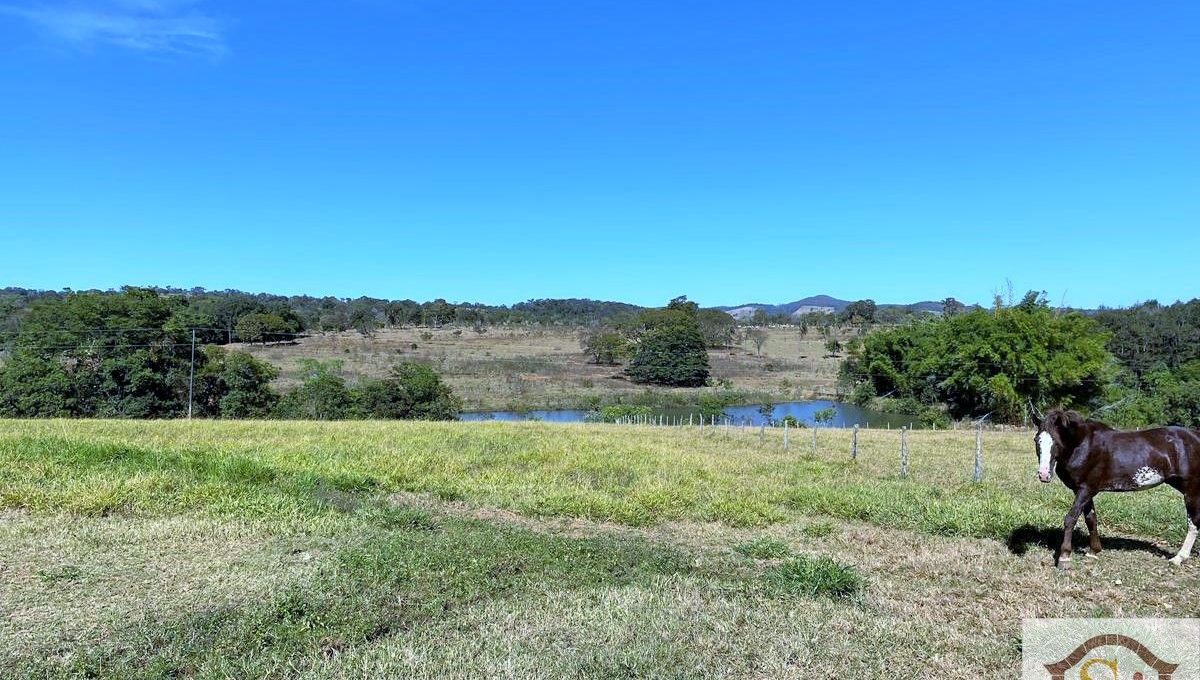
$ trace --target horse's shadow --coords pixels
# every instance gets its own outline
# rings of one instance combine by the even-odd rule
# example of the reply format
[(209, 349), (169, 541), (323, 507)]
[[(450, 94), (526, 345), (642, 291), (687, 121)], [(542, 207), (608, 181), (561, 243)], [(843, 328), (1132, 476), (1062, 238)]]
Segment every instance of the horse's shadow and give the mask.
[[(1026, 554), (1031, 546), (1057, 553), (1062, 540), (1062, 530), (1049, 527), (1037, 527), (1027, 524), (1012, 531), (1005, 542), (1011, 554), (1020, 556)], [(1103, 551), (1142, 551), (1158, 556), (1169, 557), (1171, 553), (1159, 546), (1145, 540), (1115, 536), (1105, 536), (1101, 534), (1101, 540)], [(1076, 529), (1072, 539), (1077, 550), (1081, 550), (1088, 545), (1088, 538), (1081, 530)]]

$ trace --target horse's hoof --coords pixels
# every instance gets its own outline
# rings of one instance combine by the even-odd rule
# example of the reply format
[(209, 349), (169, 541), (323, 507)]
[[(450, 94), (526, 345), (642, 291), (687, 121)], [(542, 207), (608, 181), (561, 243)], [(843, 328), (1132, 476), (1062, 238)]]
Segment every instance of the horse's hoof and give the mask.
[(1071, 558), (1060, 558), (1057, 563), (1057, 567), (1059, 570), (1066, 571), (1071, 570)]
[(1184, 558), (1177, 556), (1170, 558), (1169, 561), (1172, 564), (1176, 566), (1181, 566), (1184, 560)]
[(1085, 558), (1098, 560), (1099, 556), (1097, 552), (1087, 552), (1089, 553), (1085, 553)]

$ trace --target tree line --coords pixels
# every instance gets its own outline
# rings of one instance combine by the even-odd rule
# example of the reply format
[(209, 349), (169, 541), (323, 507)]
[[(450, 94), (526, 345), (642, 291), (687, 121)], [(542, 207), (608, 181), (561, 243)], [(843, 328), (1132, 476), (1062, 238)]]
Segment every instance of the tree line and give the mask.
[(1030, 291), (1018, 302), (1006, 305), (997, 296), (992, 309), (948, 309), (942, 316), (873, 331), (850, 343), (848, 356), (839, 369), (840, 387), (850, 400), (863, 405), (871, 403), (914, 414), (929, 422), (985, 417), (998, 422), (1020, 423), (1033, 411), (1059, 405), (1093, 413), (1111, 423), (1128, 427), (1170, 424), (1200, 427), (1200, 300), (1166, 306), (1151, 302), (1128, 309), (1109, 309), (1090, 314), (1050, 308), (1043, 292)]
[[(269, 342), (326, 327), (333, 309), (352, 325), (359, 316), (394, 324), (490, 323), (501, 318), (533, 323), (571, 323), (582, 328), (582, 349), (596, 364), (623, 365), (630, 380), (643, 384), (695, 387), (709, 383), (708, 351), (753, 338), (759, 328), (742, 324), (720, 309), (703, 309), (683, 296), (658, 309), (586, 300), (542, 300), (501, 308), (433, 302), (344, 300), (125, 287), (122, 291), (50, 293), (9, 288), (0, 292), (0, 417), (58, 416), (172, 418), (186, 414), (190, 386), (194, 414), (205, 417), (453, 417), (460, 403), (429, 368), (400, 363), (386, 379), (348, 384), (333, 365), (306, 364), (299, 389), (280, 395), (272, 386), (279, 374), (277, 368), (227, 346), (234, 341)], [(854, 302), (837, 315), (800, 315), (816, 325), (797, 324), (801, 338), (814, 327), (826, 337), (829, 354), (848, 353), (839, 373), (839, 388), (848, 400), (912, 413), (929, 422), (985, 417), (1002, 422), (1022, 422), (1030, 410), (1062, 405), (1100, 414), (1115, 425), (1134, 426), (1168, 423), (1200, 426), (1200, 300), (1163, 305), (1153, 301), (1129, 308), (1083, 312), (1050, 308), (1043, 293), (1031, 291), (1018, 301), (996, 299), (990, 310), (943, 300), (943, 313), (914, 316), (904, 323), (879, 327), (879, 309), (870, 299)], [(836, 323), (860, 330), (844, 347), (830, 333)]]
[[(165, 295), (150, 289), (127, 288), (120, 293), (78, 293), (39, 297), (24, 310), (18, 327), (10, 333), (9, 345), (0, 368), (0, 417), (178, 418), (188, 414), (213, 418), (398, 418), (455, 419), (462, 404), (430, 367), (400, 362), (388, 377), (348, 386), (331, 365), (306, 364), (300, 388), (282, 395), (271, 386), (280, 373), (277, 368), (244, 352), (229, 350), (226, 331), (212, 325), (212, 316), (228, 310), (218, 304), (230, 299)], [(281, 308), (270, 312), (256, 311), (238, 317), (234, 325), (259, 315), (299, 324), (296, 316)]]
[[(483, 329), (489, 326), (531, 324), (577, 326), (603, 322), (617, 315), (634, 313), (642, 308), (632, 304), (582, 299), (532, 300), (508, 306), (448, 302), (444, 299), (422, 302), (407, 299), (391, 300), (369, 297), (349, 298), (254, 294), (233, 290), (211, 291), (200, 288), (187, 289), (150, 287), (136, 289), (155, 293), (164, 298), (179, 298), (187, 301), (187, 326), (201, 329), (204, 343), (229, 342), (266, 342), (287, 338), (303, 332), (341, 332), (353, 330), (369, 334), (386, 327), (459, 325)], [(0, 288), (0, 347), (9, 344), (34, 306), (43, 300), (62, 300), (75, 295), (94, 297), (119, 296), (125, 291), (42, 291), (18, 288)]]
[[(535, 299), (509, 306), (447, 302), (444, 298), (423, 302), (366, 297), (350, 298), (278, 295), (197, 288), (144, 287), (137, 290), (153, 291), (163, 297), (187, 299), (190, 327), (201, 329), (203, 343), (266, 342), (285, 340), (305, 332), (342, 332), (355, 330), (367, 335), (381, 329), (415, 326), (436, 327), (451, 325), (470, 327), (482, 332), (494, 325), (611, 326), (628, 329), (647, 308), (627, 303), (584, 299)], [(732, 344), (734, 328), (792, 324), (806, 334), (811, 330), (825, 334), (833, 326), (867, 327), (902, 323), (934, 315), (917, 307), (881, 306), (869, 299), (854, 301), (839, 313), (813, 312), (795, 316), (771, 315), (761, 309), (740, 322), (719, 309), (699, 310), (704, 333), (716, 333), (705, 339), (713, 346)], [(11, 287), (0, 289), (0, 348), (10, 343), (30, 309), (40, 300), (60, 300), (75, 294), (120, 295), (123, 291), (46, 291)], [(964, 306), (949, 298), (942, 303), (948, 311)]]

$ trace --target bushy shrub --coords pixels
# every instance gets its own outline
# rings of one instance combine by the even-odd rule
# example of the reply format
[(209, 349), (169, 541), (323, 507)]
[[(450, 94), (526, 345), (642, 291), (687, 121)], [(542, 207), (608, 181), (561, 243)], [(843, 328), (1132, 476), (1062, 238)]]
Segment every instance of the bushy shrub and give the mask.
[[(927, 406), (944, 404), (950, 416), (958, 418), (978, 417), (991, 412), (993, 421), (1022, 422), (1027, 404), (1088, 408), (1102, 394), (1110, 372), (1111, 356), (1105, 348), (1106, 335), (1093, 320), (1077, 313), (1058, 314), (1050, 310), (1043, 297), (1031, 292), (1016, 306), (959, 313), (952, 316), (872, 332), (854, 347), (840, 370), (841, 383), (856, 404), (864, 402), (869, 395), (891, 395)], [(939, 418), (933, 412), (923, 413), (913, 409), (914, 413), (930, 419)]]
[(323, 420), (366, 419), (455, 420), (461, 410), (461, 402), (433, 369), (423, 364), (404, 362), (394, 365), (390, 378), (364, 381), (355, 387), (348, 387), (339, 373), (341, 362), (323, 362), (307, 360), (302, 386), (282, 396), (275, 414), (282, 418)]
[(393, 367), (391, 376), (387, 379), (367, 381), (354, 391), (357, 415), (366, 418), (432, 420), (453, 420), (457, 418), (462, 406), (461, 402), (431, 367), (420, 363), (404, 362)]
[(807, 428), (806, 424), (798, 420), (794, 415), (787, 415), (778, 421), (777, 425), (781, 427), (785, 425), (790, 428)]
[(708, 393), (700, 396), (698, 400), (698, 406), (701, 416), (708, 420), (716, 417), (720, 417), (724, 415), (724, 409), (732, 403), (723, 393)]
[(301, 386), (283, 395), (279, 401), (275, 411), (277, 417), (287, 419), (320, 420), (342, 420), (352, 417), (355, 399), (344, 380), (338, 373), (341, 367), (341, 361), (332, 361), (302, 360), (302, 382)]

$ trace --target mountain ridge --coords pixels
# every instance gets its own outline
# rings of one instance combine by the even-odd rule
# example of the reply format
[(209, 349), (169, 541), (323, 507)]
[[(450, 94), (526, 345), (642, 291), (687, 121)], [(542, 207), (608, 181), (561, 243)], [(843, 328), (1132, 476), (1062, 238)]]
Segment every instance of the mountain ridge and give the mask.
[[(824, 294), (819, 294), (780, 304), (774, 304), (751, 302), (738, 305), (722, 306), (716, 307), (738, 318), (750, 317), (756, 310), (761, 309), (770, 315), (778, 315), (797, 316), (811, 312), (839, 313), (853, 302)], [(942, 301), (920, 301), (912, 303), (876, 303), (881, 308), (910, 307), (920, 311), (924, 311), (940, 314), (943, 310)]]

